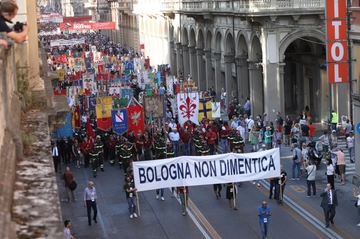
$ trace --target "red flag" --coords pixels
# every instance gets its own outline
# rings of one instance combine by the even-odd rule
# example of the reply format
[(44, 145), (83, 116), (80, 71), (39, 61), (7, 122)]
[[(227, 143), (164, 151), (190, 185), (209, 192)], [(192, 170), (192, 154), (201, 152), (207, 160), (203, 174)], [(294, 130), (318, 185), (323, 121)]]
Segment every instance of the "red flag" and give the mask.
[(100, 64), (102, 65), (98, 65), (98, 72), (101, 74), (105, 73), (104, 72), (104, 65)]
[(86, 125), (87, 138), (90, 139), (90, 135), (92, 139), (95, 139), (95, 137), (93, 129), (90, 123), (90, 119), (88, 117)]
[(112, 126), (112, 121), (111, 117), (106, 117), (108, 118), (97, 118), (97, 128), (101, 129), (105, 131), (111, 130), (110, 129)]
[(80, 119), (80, 108), (79, 106), (75, 106), (72, 111), (72, 115), (73, 127), (79, 127), (81, 126)]
[(135, 103), (137, 104), (128, 107), (128, 130), (129, 132), (133, 130), (136, 135), (139, 130), (143, 133), (141, 134), (144, 134), (144, 115), (143, 108), (141, 105), (136, 102)]

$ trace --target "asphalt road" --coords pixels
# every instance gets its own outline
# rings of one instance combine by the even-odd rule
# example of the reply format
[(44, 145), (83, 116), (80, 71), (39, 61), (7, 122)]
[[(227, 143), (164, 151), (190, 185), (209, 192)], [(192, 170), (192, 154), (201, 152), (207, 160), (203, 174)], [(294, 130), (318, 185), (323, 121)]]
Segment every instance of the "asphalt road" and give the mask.
[[(269, 182), (265, 180), (260, 180), (261, 188), (249, 182), (245, 182), (238, 188), (237, 201), (238, 211), (230, 210), (225, 195), (225, 189), (223, 188), (222, 197), (217, 201), (211, 185), (207, 186), (190, 187), (189, 213), (186, 217), (182, 215), (181, 206), (177, 198), (170, 196), (170, 189), (165, 189), (165, 201), (157, 200), (155, 191), (139, 192), (141, 216), (130, 220), (125, 195), (122, 191), (124, 177), (122, 171), (117, 166), (111, 167), (107, 161), (105, 165), (105, 172), (99, 172), (97, 178), (93, 178), (91, 167), (78, 169), (73, 164), (69, 165), (79, 186), (75, 192), (78, 201), (74, 202), (67, 202), (62, 181), (57, 177), (63, 219), (72, 219), (72, 233), (76, 238), (99, 239), (138, 238), (262, 238), (256, 210), (263, 200), (267, 200), (273, 214), (270, 220), (268, 238), (290, 238), (294, 239), (313, 238), (358, 238), (360, 228), (356, 226), (360, 219), (354, 206), (355, 200), (352, 196), (351, 174), (347, 174), (348, 183), (341, 187), (337, 185), (339, 204), (335, 218), (335, 224), (325, 230), (323, 211), (320, 207), (321, 197), (306, 198), (306, 181), (303, 177), (298, 181), (288, 181), (285, 191), (283, 206), (278, 206), (275, 200), (269, 200)], [(83, 205), (82, 195), (89, 179), (94, 182), (99, 198), (98, 210), (99, 209), (98, 223), (88, 227), (86, 209)], [(281, 151), (281, 161), (290, 178), (292, 161), (290, 157), (291, 153), (289, 148), (283, 147)], [(316, 183), (319, 195), (326, 185), (325, 170), (325, 165), (321, 165), (317, 173)], [(250, 152), (250, 144), (245, 147)], [(63, 170), (66, 165), (62, 165)]]

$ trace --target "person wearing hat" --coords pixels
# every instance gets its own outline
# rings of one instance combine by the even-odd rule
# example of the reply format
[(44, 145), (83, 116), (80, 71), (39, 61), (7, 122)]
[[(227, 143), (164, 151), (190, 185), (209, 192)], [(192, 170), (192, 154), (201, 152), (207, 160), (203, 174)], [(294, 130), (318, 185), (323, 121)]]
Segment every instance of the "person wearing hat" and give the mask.
[(178, 155), (178, 148), (180, 139), (180, 135), (177, 131), (177, 129), (175, 126), (173, 129), (172, 127), (172, 132), (169, 133), (169, 138), (172, 144), (172, 145), (174, 152), (174, 156), (177, 157)]
[(355, 162), (355, 149), (354, 147), (355, 141), (353, 133), (353, 131), (351, 131), (350, 130), (349, 135), (346, 139), (346, 147), (348, 148), (350, 160), (352, 164), (353, 163)]
[(111, 165), (114, 165), (115, 159), (115, 152), (116, 142), (113, 136), (114, 135), (110, 135), (106, 145), (108, 149), (109, 155), (109, 159), (110, 157), (109, 161)]
[(99, 152), (96, 147), (94, 143), (92, 147), (92, 148), (89, 154), (90, 158), (91, 165), (92, 165), (94, 179), (95, 178), (97, 177), (97, 173), (98, 163), (99, 162), (98, 158)]
[(122, 146), (120, 150), (119, 156), (120, 154), (121, 156), (122, 157), (118, 159), (122, 161), (122, 164), (124, 175), (127, 175), (127, 171), (129, 167), (131, 164), (131, 160), (133, 155), (132, 154), (132, 149), (133, 145), (127, 141), (125, 141)]
[[(119, 159), (119, 168), (122, 169), (123, 159), (121, 154), (121, 150), (125, 142), (124, 137), (120, 135), (121, 136), (117, 137), (115, 145), (116, 150), (117, 154), (117, 156)], [(112, 165), (113, 167), (113, 164)]]

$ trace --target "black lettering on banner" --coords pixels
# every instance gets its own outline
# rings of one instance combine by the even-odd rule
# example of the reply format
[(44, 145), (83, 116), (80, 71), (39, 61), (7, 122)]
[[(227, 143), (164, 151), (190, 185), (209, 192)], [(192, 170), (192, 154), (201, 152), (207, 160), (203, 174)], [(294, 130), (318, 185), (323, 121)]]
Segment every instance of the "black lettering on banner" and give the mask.
[(212, 161), (208, 162), (210, 163), (210, 175), (212, 178), (213, 174), (216, 178), (217, 174), (216, 167), (216, 162), (214, 161), (210, 162)]
[(177, 164), (177, 177), (179, 180), (181, 176), (181, 179), (184, 179), (184, 175), (183, 177), (184, 172), (183, 167), (183, 163), (180, 164), (182, 165)]
[(244, 159), (242, 158), (240, 158), (236, 161), (238, 161), (238, 170), (239, 174), (244, 174), (245, 173), (243, 169), (241, 168), (244, 168), (244, 164), (243, 163)]
[(192, 178), (191, 172), (189, 164), (190, 163), (186, 163), (185, 173), (185, 177), (186, 179), (189, 174), (189, 178)]
[(146, 183), (146, 179), (145, 172), (144, 168), (140, 168), (138, 169), (139, 173), (140, 184)]
[(195, 178), (200, 177), (201, 177), (201, 169), (200, 162), (195, 162), (194, 164)]
[(220, 175), (222, 176), (226, 175), (227, 170), (226, 169), (226, 162), (223, 160), (218, 161), (220, 162)]
[(229, 162), (230, 160), (229, 167), (230, 171), (229, 169), (229, 175), (237, 175), (238, 173), (238, 171), (236, 165), (236, 159), (231, 160), (230, 158)]
[[(149, 182), (153, 182), (154, 180), (154, 172), (152, 168), (150, 166), (148, 169), (147, 167), (146, 174), (147, 178)], [(150, 170), (151, 174), (149, 176), (149, 172)], [(151, 175), (151, 179), (150, 177)]]
[(270, 155), (269, 170), (270, 172), (270, 168), (273, 168), (273, 170), (276, 170), (274, 160), (272, 156), (273, 155)]
[(266, 171), (268, 167), (265, 163), (265, 169), (264, 166), (264, 162), (262, 161), (266, 160), (267, 162), (267, 158), (265, 156), (261, 159), (261, 163), (262, 169), (264, 171)]
[(154, 168), (155, 174), (155, 179), (157, 182), (161, 181), (161, 177), (160, 179), (159, 176), (157, 172), (157, 168), (156, 167)]
[(246, 159), (245, 157), (244, 161), (245, 159), (245, 174), (252, 173), (252, 168), (251, 159)]
[(203, 176), (208, 177), (209, 173), (209, 167), (206, 161), (203, 161), (202, 164), (202, 172)]
[[(167, 166), (165, 165), (164, 164), (161, 168), (161, 177), (166, 181), (167, 180), (169, 176), (169, 172)], [(165, 171), (165, 175), (164, 173)]]
[(176, 172), (176, 166), (173, 164), (171, 164), (169, 168), (170, 175), (171, 179), (175, 180), (177, 176), (175, 175), (177, 175)]

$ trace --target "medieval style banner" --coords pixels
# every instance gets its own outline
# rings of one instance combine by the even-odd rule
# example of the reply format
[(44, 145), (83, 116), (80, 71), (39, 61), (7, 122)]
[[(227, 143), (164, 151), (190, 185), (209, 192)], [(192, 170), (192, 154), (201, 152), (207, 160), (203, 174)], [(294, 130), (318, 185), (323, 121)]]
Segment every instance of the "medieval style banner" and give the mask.
[(199, 111), (198, 118), (199, 122), (205, 118), (211, 120), (212, 120), (212, 104), (211, 99), (201, 99), (199, 103)]
[(177, 94), (177, 98), (178, 116), (179, 123), (182, 125), (187, 121), (189, 120), (198, 125), (199, 101), (199, 95), (196, 91), (192, 93), (181, 93)]
[(156, 95), (158, 96), (144, 96), (143, 100), (144, 106), (145, 117), (148, 118), (152, 117), (152, 119), (156, 119), (163, 118), (164, 116), (164, 103), (165, 97), (161, 95)]
[(96, 108), (97, 124), (98, 128), (106, 131), (110, 129), (112, 126), (112, 117), (111, 113), (112, 109), (112, 97), (101, 97), (103, 98), (98, 98), (96, 102)]
[(113, 132), (117, 133), (118, 134), (122, 134), (126, 132), (128, 128), (128, 118), (127, 109), (115, 109), (113, 110), (112, 111), (112, 126)]
[(128, 107), (128, 123), (129, 127), (128, 128), (129, 132), (133, 130), (136, 135), (140, 130), (144, 135), (144, 117), (143, 108), (137, 101), (135, 104)]

